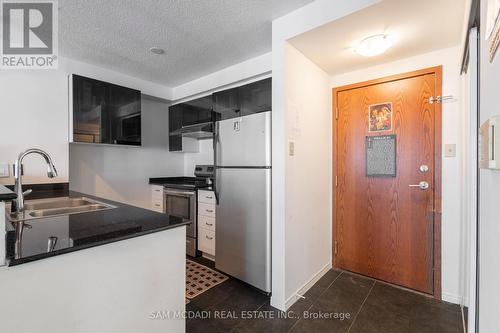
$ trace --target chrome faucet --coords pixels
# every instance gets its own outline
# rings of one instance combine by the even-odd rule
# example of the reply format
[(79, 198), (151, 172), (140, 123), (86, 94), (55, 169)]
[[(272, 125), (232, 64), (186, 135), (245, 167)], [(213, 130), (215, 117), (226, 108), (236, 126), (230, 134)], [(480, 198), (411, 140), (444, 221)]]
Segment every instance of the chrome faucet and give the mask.
[(57, 176), (57, 172), (55, 167), (50, 156), (44, 151), (39, 149), (32, 148), (25, 151), (20, 154), (14, 164), (14, 169), (15, 185), (14, 190), (18, 197), (12, 201), (11, 212), (17, 214), (22, 214), (24, 210), (24, 196), (29, 194), (33, 190), (28, 190), (23, 193), (22, 186), (22, 162), (25, 156), (32, 154), (38, 154), (42, 156), (47, 164), (47, 175), (49, 178), (53, 178)]

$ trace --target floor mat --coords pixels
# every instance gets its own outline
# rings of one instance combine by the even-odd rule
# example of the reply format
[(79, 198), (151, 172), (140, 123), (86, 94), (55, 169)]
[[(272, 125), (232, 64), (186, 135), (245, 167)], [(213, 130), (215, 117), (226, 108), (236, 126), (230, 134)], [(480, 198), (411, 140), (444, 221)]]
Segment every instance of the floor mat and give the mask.
[(205, 266), (192, 261), (187, 259), (186, 262), (186, 298), (191, 299), (197, 296), (215, 286), (227, 280), (229, 278), (223, 274), (209, 268)]

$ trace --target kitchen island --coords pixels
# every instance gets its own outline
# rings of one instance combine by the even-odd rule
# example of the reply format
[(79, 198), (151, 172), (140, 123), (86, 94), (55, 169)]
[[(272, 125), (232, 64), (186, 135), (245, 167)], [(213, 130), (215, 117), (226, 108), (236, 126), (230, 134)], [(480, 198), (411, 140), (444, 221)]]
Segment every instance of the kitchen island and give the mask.
[[(13, 332), (184, 332), (184, 320), (173, 315), (181, 313), (185, 307), (185, 253), (186, 223), (177, 218), (124, 204), (76, 192), (68, 192), (68, 198), (89, 198), (106, 204), (113, 208), (97, 211), (32, 219), (14, 223), (6, 221), (6, 266), (0, 268), (0, 320), (2, 331)], [(154, 319), (157, 312), (172, 313), (172, 319)]]

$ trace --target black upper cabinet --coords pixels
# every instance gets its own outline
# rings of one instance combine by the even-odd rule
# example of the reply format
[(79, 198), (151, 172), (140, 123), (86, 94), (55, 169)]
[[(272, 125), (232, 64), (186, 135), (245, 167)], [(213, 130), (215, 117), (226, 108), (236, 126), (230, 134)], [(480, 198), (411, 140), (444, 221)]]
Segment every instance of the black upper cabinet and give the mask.
[(239, 87), (239, 95), (240, 111), (242, 116), (272, 110), (272, 82), (270, 78)]
[(169, 107), (169, 132), (172, 132), (182, 127), (183, 117), (183, 108), (181, 104), (176, 104), (178, 105), (173, 105)]
[[(183, 109), (181, 105), (174, 105), (169, 107), (169, 134), (181, 128), (182, 126)], [(182, 136), (179, 134), (175, 135), (169, 135), (169, 151), (182, 151)]]
[(272, 110), (272, 79), (269, 78), (242, 86), (218, 92), (213, 94), (213, 110), (219, 114), (219, 120), (229, 119), (242, 116), (249, 115), (255, 113)]
[(183, 119), (182, 126), (188, 126), (202, 123), (211, 122), (214, 120), (212, 108), (212, 96), (207, 96), (200, 98), (179, 104), (183, 106)]
[(212, 107), (212, 96), (207, 96), (201, 98), (173, 105), (169, 107), (169, 128), (170, 132), (178, 130), (185, 126), (188, 126), (203, 123), (215, 121), (213, 114)]
[(73, 142), (98, 143), (110, 144), (141, 145), (141, 95), (140, 91), (77, 75), (73, 75)]
[(183, 150), (182, 141), (182, 135), (170, 135), (169, 138), (169, 151), (174, 152), (180, 152)]
[(169, 151), (183, 151), (183, 143), (181, 131), (183, 127), (239, 117), (261, 112), (272, 110), (272, 79), (268, 78), (242, 86), (217, 92), (212, 95), (173, 105), (169, 107), (169, 132), (170, 136), (169, 147)]
[(239, 90), (237, 87), (232, 89), (225, 90), (213, 94), (213, 109), (219, 116), (218, 120), (222, 120), (237, 117), (240, 115), (240, 111)]
[(212, 109), (212, 95), (200, 98), (186, 102), (173, 105), (169, 107), (169, 151), (183, 151), (183, 144), (182, 135), (180, 131), (183, 127), (206, 123), (213, 122), (215, 119)]

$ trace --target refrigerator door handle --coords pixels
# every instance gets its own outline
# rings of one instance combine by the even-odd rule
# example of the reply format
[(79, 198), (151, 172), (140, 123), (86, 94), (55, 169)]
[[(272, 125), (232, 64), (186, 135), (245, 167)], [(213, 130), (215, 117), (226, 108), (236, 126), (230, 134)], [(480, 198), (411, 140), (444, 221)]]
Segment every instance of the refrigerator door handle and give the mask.
[(220, 204), (219, 203), (219, 195), (217, 174), (218, 172), (218, 165), (217, 160), (218, 154), (219, 132), (219, 122), (215, 122), (214, 131), (213, 143), (214, 161), (214, 185), (213, 183), (215, 197), (216, 205)]

